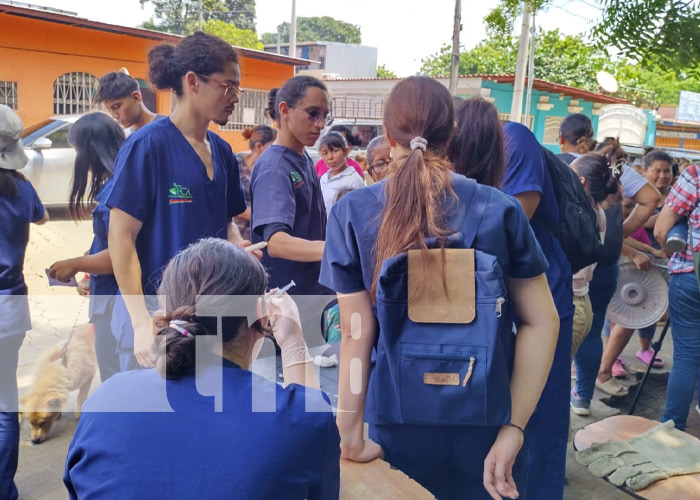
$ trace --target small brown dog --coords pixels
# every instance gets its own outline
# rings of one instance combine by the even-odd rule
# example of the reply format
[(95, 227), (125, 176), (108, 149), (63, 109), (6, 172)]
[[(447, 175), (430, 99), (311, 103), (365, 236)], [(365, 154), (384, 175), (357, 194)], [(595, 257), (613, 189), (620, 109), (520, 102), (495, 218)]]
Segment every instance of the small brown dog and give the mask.
[(35, 381), (29, 393), (20, 399), (23, 416), (27, 418), (31, 425), (31, 440), (33, 444), (39, 444), (46, 440), (53, 424), (61, 415), (70, 392), (79, 389), (77, 396), (75, 418), (79, 420), (83, 404), (87, 397), (97, 366), (93, 332), (89, 323), (77, 327), (65, 353), (65, 361), (62, 355), (63, 342), (49, 349), (40, 359), (35, 368)]

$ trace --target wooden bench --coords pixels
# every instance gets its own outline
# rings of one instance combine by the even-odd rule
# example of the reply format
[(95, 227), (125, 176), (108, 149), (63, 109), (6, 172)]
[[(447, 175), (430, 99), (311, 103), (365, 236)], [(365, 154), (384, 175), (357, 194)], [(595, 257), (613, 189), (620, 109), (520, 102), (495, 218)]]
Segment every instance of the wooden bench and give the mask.
[[(619, 415), (604, 419), (589, 425), (577, 432), (574, 438), (574, 449), (579, 450), (586, 449), (596, 442), (615, 441), (622, 441), (639, 435), (661, 423), (646, 419), (642, 417), (626, 415)], [(656, 482), (644, 489), (635, 492), (625, 487), (619, 488), (634, 498), (645, 500), (695, 500), (700, 499), (700, 474), (694, 474), (674, 477)]]
[(413, 480), (397, 469), (392, 469), (388, 463), (379, 459), (366, 463), (358, 463), (347, 460), (341, 459), (340, 464), (340, 500), (434, 500), (434, 496)]

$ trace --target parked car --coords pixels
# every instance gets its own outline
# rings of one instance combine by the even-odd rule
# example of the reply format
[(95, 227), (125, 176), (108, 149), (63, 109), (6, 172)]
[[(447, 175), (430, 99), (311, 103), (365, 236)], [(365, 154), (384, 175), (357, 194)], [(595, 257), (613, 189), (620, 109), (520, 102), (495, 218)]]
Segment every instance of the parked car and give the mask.
[(48, 207), (64, 207), (68, 205), (69, 189), (72, 178), (76, 153), (73, 147), (68, 143), (68, 134), (71, 127), (81, 115), (63, 115), (49, 118), (26, 128), (23, 133), (22, 139), (26, 154), (29, 158), (28, 164), (20, 171), (31, 181), (44, 205)]

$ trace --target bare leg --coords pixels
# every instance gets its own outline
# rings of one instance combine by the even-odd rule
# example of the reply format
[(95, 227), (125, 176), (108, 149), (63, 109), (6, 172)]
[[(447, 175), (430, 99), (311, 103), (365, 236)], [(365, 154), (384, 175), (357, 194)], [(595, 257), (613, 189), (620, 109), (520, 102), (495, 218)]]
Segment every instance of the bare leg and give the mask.
[(643, 352), (650, 349), (651, 347), (651, 343), (652, 339), (640, 337), (639, 336), (640, 351)]
[(610, 336), (605, 346), (597, 379), (601, 382), (606, 382), (612, 378), (612, 367), (616, 359), (621, 353), (629, 341), (634, 331), (615, 324), (611, 324)]

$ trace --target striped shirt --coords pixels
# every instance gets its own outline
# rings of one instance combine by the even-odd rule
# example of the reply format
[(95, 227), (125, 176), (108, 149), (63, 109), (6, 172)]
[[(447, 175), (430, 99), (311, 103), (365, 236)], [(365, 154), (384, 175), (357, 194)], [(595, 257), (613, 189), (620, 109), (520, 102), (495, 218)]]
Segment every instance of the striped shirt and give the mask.
[[(676, 214), (688, 217), (692, 230), (692, 238), (695, 251), (700, 253), (700, 165), (690, 165), (682, 173), (673, 186), (665, 202)], [(693, 255), (688, 244), (684, 253), (674, 253), (669, 262), (669, 271), (673, 274), (694, 272)]]

